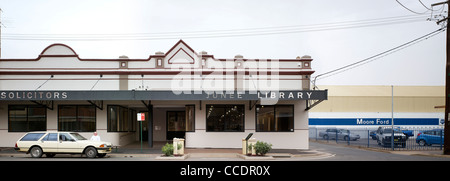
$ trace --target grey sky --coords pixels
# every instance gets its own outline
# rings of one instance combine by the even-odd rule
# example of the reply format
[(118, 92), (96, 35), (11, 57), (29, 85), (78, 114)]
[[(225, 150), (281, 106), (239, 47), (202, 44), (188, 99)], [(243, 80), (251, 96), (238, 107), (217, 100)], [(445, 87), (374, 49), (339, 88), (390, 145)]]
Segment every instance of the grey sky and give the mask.
[[(157, 51), (167, 51), (181, 38), (197, 52), (204, 50), (218, 58), (231, 58), (240, 53), (246, 58), (294, 58), (298, 56), (311, 55), (314, 60), (312, 65), (316, 72), (314, 76), (366, 58), (404, 43), (440, 28), (435, 22), (425, 20), (430, 16), (430, 12), (424, 13), (422, 21), (388, 25), (320, 31), (312, 25), (334, 25), (330, 23), (359, 22), (365, 20), (416, 15), (401, 6), (394, 0), (297, 0), (240, 0), (166, 0), (162, 1), (138, 0), (13, 0), (0, 0), (0, 7), (3, 11), (2, 22), (6, 28), (2, 26), (2, 58), (36, 58), (43, 49), (52, 43), (63, 43), (72, 47), (81, 58), (116, 58), (123, 54), (133, 58), (146, 58)], [(317, 81), (321, 85), (445, 85), (445, 32), (429, 39), (387, 56), (351, 70)], [(243, 32), (252, 33), (264, 31), (278, 32), (267, 27), (287, 28), (298, 25), (307, 25), (312, 31), (292, 33), (276, 33), (268, 35), (242, 36)], [(73, 41), (66, 38), (102, 37), (104, 34), (128, 40), (100, 41)], [(417, 0), (400, 0), (401, 3), (416, 12), (424, 12), (428, 10)], [(167, 33), (165, 34), (145, 34), (150, 40), (134, 40), (126, 39), (144, 33)], [(37, 37), (52, 38), (55, 34), (62, 36), (61, 40), (29, 40)], [(440, 0), (421, 0), (427, 6)], [(27, 40), (15, 40), (13, 34)], [(215, 37), (218, 32), (228, 36)], [(231, 33), (222, 30), (238, 30)], [(439, 10), (432, 14), (439, 14)], [(188, 38), (193, 34), (195, 38)]]

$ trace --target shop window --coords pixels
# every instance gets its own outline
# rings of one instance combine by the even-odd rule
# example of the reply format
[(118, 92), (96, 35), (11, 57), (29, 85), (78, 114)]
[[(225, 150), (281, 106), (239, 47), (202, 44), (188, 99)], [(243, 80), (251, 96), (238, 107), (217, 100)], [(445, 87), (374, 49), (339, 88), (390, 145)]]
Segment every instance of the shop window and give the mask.
[(280, 105), (270, 106), (260, 105), (256, 107), (256, 132), (294, 132), (294, 105)]
[(206, 122), (207, 124), (206, 131), (213, 132), (244, 132), (244, 116), (245, 118), (244, 109), (244, 105), (206, 105)]
[(96, 110), (95, 106), (87, 105), (58, 105), (58, 131), (67, 131), (88, 132), (92, 132), (96, 131)]
[(47, 123), (46, 118), (46, 109), (45, 107), (30, 105), (9, 105), (8, 108), (8, 132), (18, 132), (41, 131), (45, 131)]
[(135, 127), (136, 117), (137, 112), (135, 110), (120, 106), (112, 106), (108, 105), (108, 119), (107, 126), (108, 132), (128, 132), (135, 131)]

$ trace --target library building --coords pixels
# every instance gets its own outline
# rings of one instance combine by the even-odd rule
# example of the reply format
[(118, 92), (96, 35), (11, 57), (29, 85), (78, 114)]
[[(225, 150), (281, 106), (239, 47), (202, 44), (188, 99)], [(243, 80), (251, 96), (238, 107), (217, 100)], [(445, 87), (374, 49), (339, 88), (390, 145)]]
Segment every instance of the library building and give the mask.
[(327, 99), (328, 90), (310, 90), (310, 78), (313, 73), (311, 56), (305, 55), (290, 59), (250, 59), (238, 54), (232, 58), (218, 58), (204, 51), (197, 52), (181, 39), (171, 47), (160, 47), (167, 52), (158, 51), (144, 59), (131, 59), (126, 56), (121, 56), (115, 59), (94, 59), (80, 58), (74, 49), (64, 44), (52, 44), (45, 48), (36, 58), (26, 59), (0, 59), (0, 147), (13, 147), (16, 141), (27, 132), (38, 131), (69, 131), (78, 132), (88, 138), (96, 131), (103, 140), (122, 146), (142, 141), (150, 147), (157, 143), (163, 143), (174, 138), (184, 138), (186, 148), (241, 148), (243, 139), (251, 132), (257, 140), (271, 143), (274, 149), (309, 149), (308, 110)]

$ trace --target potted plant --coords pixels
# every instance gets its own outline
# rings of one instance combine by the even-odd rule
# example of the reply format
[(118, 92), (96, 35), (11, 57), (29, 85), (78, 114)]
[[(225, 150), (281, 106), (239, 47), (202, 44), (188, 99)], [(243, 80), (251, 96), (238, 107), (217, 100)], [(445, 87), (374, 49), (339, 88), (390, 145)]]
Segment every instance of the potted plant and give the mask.
[[(173, 144), (165, 143), (167, 144), (163, 146), (161, 150), (162, 151), (164, 155), (162, 155), (168, 157), (170, 156), (183, 156), (180, 154), (176, 154), (174, 155), (174, 149)], [(178, 150), (181, 149), (182, 145), (181, 144), (177, 144), (177, 148)]]

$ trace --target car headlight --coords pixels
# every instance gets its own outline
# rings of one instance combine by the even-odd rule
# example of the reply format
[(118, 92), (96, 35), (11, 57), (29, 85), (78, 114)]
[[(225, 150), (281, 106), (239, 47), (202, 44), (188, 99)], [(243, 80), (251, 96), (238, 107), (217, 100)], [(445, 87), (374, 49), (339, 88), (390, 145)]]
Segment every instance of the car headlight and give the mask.
[(106, 147), (106, 144), (103, 144), (98, 147), (102, 148)]

